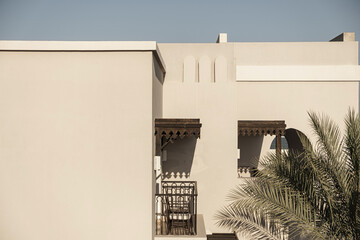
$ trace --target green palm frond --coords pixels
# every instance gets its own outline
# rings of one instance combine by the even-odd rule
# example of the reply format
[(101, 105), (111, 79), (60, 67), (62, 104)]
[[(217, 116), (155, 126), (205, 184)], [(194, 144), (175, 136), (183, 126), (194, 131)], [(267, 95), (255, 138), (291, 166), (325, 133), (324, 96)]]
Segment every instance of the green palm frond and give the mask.
[(272, 222), (278, 222), (278, 226), (288, 229), (287, 231), (290, 235), (295, 236), (305, 233), (312, 233), (315, 239), (325, 239), (325, 238), (315, 225), (315, 216), (310, 205), (309, 204), (300, 192), (295, 191), (280, 183), (259, 176), (255, 179), (249, 180), (243, 185), (233, 190), (229, 196), (229, 198), (232, 202), (231, 206), (238, 208), (245, 209), (249, 208), (262, 209), (262, 211), (266, 216), (266, 218)]
[(291, 149), (287, 152), (280, 155), (270, 154), (261, 160), (262, 170), (257, 173), (255, 178), (248, 180), (243, 184), (231, 191), (229, 198), (230, 204), (217, 213), (218, 225), (248, 234), (252, 239), (281, 239), (301, 236), (307, 239), (360, 239), (360, 118), (355, 112), (350, 110), (345, 120), (346, 130), (342, 137), (340, 129), (329, 117), (310, 112), (309, 117), (311, 126), (316, 136), (314, 145), (303, 134), (298, 136), (301, 143), (301, 151)]
[(349, 112), (345, 120), (346, 128), (346, 136), (345, 140), (346, 144), (346, 152), (348, 156), (346, 163), (347, 165), (347, 175), (345, 187), (348, 194), (349, 216), (351, 220), (352, 230), (353, 228), (352, 234), (356, 239), (360, 238), (360, 228), (359, 224), (360, 220), (360, 208), (359, 210), (360, 202), (359, 194), (360, 188), (360, 125), (360, 120), (358, 115), (356, 115), (354, 111), (349, 110)]
[(341, 163), (341, 161), (337, 161), (342, 158), (343, 152), (342, 139), (339, 127), (327, 116), (325, 115), (320, 116), (312, 111), (308, 113), (310, 119), (310, 123), (317, 139), (317, 150), (328, 157), (326, 159), (332, 167), (332, 164), (336, 165)]
[(216, 217), (218, 220), (219, 226), (225, 227), (232, 230), (240, 231), (247, 234), (249, 238), (254, 239), (277, 240), (283, 240), (285, 235), (284, 231), (278, 230), (282, 228), (276, 226), (268, 220), (266, 219), (266, 215), (258, 209), (252, 208), (253, 207), (244, 208), (240, 206), (228, 206), (230, 207), (225, 207), (218, 213)]

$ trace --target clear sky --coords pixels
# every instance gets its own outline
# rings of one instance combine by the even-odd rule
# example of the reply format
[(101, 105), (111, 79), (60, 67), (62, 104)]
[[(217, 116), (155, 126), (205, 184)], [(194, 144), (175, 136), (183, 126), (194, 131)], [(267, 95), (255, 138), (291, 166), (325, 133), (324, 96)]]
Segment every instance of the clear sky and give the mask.
[(245, 42), (250, 41), (327, 41), (343, 32), (355, 32), (356, 40), (360, 39), (360, 0), (216, 0), (135, 0), (129, 1), (111, 0), (0, 0), (0, 40), (117, 40), (121, 41), (140, 40), (154, 40), (160, 42), (215, 42), (219, 32), (227, 32), (229, 41)]

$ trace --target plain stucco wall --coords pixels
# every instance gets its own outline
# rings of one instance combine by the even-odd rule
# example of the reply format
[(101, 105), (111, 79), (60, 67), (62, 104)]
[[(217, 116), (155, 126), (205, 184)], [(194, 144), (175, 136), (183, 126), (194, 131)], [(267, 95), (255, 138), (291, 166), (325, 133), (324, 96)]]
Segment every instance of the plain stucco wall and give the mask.
[(152, 52), (9, 52), (0, 52), (0, 238), (6, 240), (51, 240), (132, 239), (152, 239), (153, 201), (153, 177), (152, 173), (153, 139), (153, 120), (161, 111), (151, 109), (158, 103), (152, 103), (153, 93)]
[[(152, 76), (153, 83), (152, 84), (152, 116), (153, 132), (154, 134), (155, 125), (155, 119), (158, 118), (162, 118), (163, 110), (163, 84), (164, 76), (155, 58), (154, 57), (152, 66), (153, 71)], [(152, 161), (152, 168), (147, 170), (152, 172), (152, 208), (152, 223), (153, 237), (155, 237), (155, 200), (154, 202), (155, 196), (155, 177), (156, 179), (154, 168), (154, 161)], [(155, 135), (153, 135), (152, 139), (153, 149), (152, 156), (155, 156), (156, 150), (156, 139)]]
[[(311, 132), (308, 122), (307, 111), (312, 110), (330, 115), (342, 127), (343, 119), (349, 107), (359, 110), (359, 83), (355, 81), (351, 82), (317, 82), (312, 80), (295, 82), (288, 81), (278, 82), (235, 81), (236, 65), (296, 65), (357, 65), (357, 42), (352, 43), (232, 43), (218, 44), (159, 44), (160, 51), (167, 65), (167, 73), (164, 84), (164, 118), (199, 118), (202, 124), (201, 133), (201, 139), (197, 140), (192, 162), (189, 179), (198, 181), (198, 212), (204, 214), (205, 226), (208, 232), (226, 232), (227, 229), (217, 227), (215, 217), (216, 212), (226, 204), (226, 197), (231, 189), (242, 181), (237, 174), (238, 141), (237, 130), (237, 120), (285, 120), (288, 128), (296, 128), (311, 136)], [(183, 82), (181, 73), (184, 59), (190, 56), (194, 57), (196, 66), (203, 55), (210, 56), (211, 64), (215, 64), (215, 59), (220, 56), (226, 57), (228, 69), (227, 79), (217, 82)], [(263, 140), (261, 148), (261, 156), (270, 151), (270, 145), (274, 137), (266, 136)], [(174, 146), (169, 147), (169, 151), (173, 154), (176, 144), (180, 144), (175, 142)], [(180, 181), (185, 178), (175, 178)]]

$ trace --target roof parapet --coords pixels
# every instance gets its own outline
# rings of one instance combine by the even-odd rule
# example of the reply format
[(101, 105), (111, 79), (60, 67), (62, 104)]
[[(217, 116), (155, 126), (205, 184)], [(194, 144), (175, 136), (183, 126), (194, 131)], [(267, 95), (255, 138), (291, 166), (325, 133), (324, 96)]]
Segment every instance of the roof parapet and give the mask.
[(216, 43), (227, 43), (227, 33), (219, 33)]
[(105, 51), (103, 52), (124, 51), (150, 51), (154, 54), (156, 59), (159, 63), (160, 67), (165, 74), (166, 68), (165, 63), (161, 55), (157, 45), (156, 41), (18, 41), (14, 41), (0, 40), (0, 51), (40, 51), (75, 52), (98, 52)]
[(342, 42), (355, 41), (355, 33), (353, 32), (345, 32), (343, 33), (342, 33), (336, 37), (330, 40), (330, 42)]

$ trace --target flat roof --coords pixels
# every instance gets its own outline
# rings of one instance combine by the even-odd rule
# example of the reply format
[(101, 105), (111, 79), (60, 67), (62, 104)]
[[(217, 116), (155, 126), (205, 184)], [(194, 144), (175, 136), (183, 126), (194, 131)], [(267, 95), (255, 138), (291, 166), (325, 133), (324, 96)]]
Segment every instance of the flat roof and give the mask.
[(165, 65), (157, 45), (156, 41), (16, 41), (0, 40), (0, 51), (152, 51), (159, 63), (159, 64), (165, 73)]

